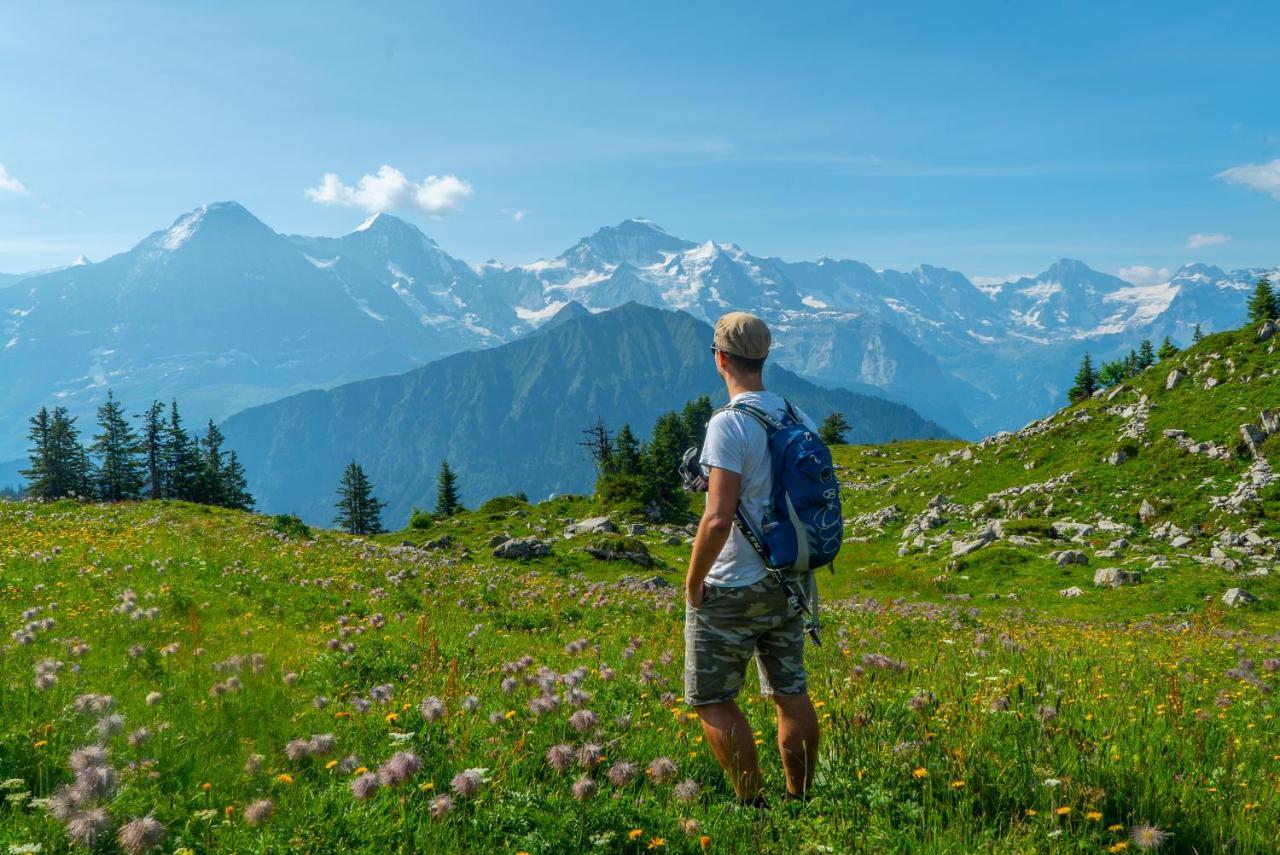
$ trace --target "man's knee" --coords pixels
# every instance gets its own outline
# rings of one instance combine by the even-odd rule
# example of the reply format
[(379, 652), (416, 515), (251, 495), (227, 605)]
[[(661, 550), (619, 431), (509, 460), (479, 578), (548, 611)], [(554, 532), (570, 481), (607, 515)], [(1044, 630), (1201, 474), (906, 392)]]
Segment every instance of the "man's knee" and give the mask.
[(736, 700), (732, 700), (694, 706), (694, 710), (702, 722), (712, 726), (721, 727), (725, 725), (735, 723), (741, 719), (741, 713)]
[(792, 718), (813, 716), (814, 710), (807, 691), (793, 694), (775, 694), (771, 696), (780, 714)]

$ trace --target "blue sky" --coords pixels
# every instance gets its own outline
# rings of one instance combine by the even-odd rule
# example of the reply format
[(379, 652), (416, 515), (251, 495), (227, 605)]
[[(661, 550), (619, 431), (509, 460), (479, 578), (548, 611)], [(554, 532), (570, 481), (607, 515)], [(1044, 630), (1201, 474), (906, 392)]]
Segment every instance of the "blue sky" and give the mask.
[[(308, 4), (206, 3), (9, 4), (0, 19), (0, 272), (24, 270), (118, 252), (202, 202), (235, 198), (282, 233), (340, 234), (357, 225), (371, 208), (390, 205), (465, 260), (525, 261), (557, 253), (601, 225), (642, 214), (684, 237), (736, 242), (754, 253), (796, 259), (828, 255), (905, 269), (927, 262), (985, 277), (1037, 272), (1064, 255), (1103, 269), (1175, 267), (1193, 259), (1232, 267), (1280, 264), (1280, 65), (1275, 46), (1280, 3), (1034, 3), (768, 4), (716, 3)], [(396, 171), (363, 193), (358, 182), (385, 165)]]

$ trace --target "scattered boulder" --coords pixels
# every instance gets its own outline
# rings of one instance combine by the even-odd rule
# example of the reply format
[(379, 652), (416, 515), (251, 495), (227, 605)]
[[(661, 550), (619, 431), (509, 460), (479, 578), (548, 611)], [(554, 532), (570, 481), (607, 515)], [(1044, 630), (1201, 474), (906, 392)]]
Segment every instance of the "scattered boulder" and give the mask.
[(1162, 434), (1165, 438), (1179, 439), (1186, 438), (1187, 434), (1185, 430), (1179, 429), (1163, 429)]
[(1228, 606), (1235, 607), (1252, 603), (1257, 601), (1257, 597), (1246, 590), (1238, 587), (1234, 587), (1227, 590), (1222, 596), (1222, 602)]
[(992, 529), (988, 528), (979, 534), (977, 538), (967, 541), (957, 541), (952, 543), (952, 555), (955, 557), (965, 556), (977, 551), (997, 539), (996, 534)]
[(1239, 429), (1242, 439), (1254, 457), (1258, 457), (1260, 453), (1260, 447), (1266, 438), (1265, 433), (1257, 427), (1251, 423), (1241, 425)]
[(1129, 459), (1129, 454), (1123, 449), (1117, 449), (1109, 454), (1106, 458), (1106, 462), (1110, 465), (1121, 465)]
[(1093, 581), (1094, 587), (1103, 587), (1118, 588), (1124, 586), (1138, 584), (1140, 580), (1140, 573), (1136, 571), (1129, 571), (1114, 567), (1100, 568), (1095, 572)]
[(1203, 387), (1206, 391), (1214, 388), (1221, 383), (1215, 377), (1208, 377), (1205, 381)]
[(1174, 368), (1167, 377), (1165, 386), (1166, 390), (1171, 390), (1175, 388), (1185, 379), (1186, 375), (1180, 370)]
[(511, 539), (511, 535), (505, 532), (501, 532), (493, 535), (489, 540), (488, 545), (490, 548), (494, 548)]
[(1263, 409), (1260, 414), (1260, 421), (1264, 432), (1268, 435), (1274, 434), (1280, 432), (1280, 411), (1269, 409)]
[(648, 526), (644, 524), (630, 524), (626, 526), (627, 534), (634, 536), (638, 536), (646, 534), (648, 530)]
[(1084, 591), (1078, 586), (1073, 586), (1059, 591), (1060, 595), (1070, 598), (1080, 597), (1084, 595)]
[(422, 544), (420, 548), (427, 550), (442, 550), (450, 548), (454, 546), (455, 542), (452, 536), (445, 535), (437, 539), (427, 541)]
[(1138, 511), (1139, 520), (1144, 524), (1148, 524), (1157, 515), (1157, 510), (1153, 504), (1148, 500), (1144, 499), (1141, 504)]
[(566, 538), (582, 534), (590, 534), (616, 532), (617, 528), (608, 516), (597, 516), (588, 518), (576, 523), (571, 523), (566, 526), (565, 533)]
[(1050, 554), (1057, 566), (1067, 566), (1075, 564), (1086, 565), (1089, 560), (1087, 555), (1082, 550), (1062, 550)]
[(533, 537), (510, 538), (493, 549), (492, 557), (516, 560), (522, 560), (549, 555), (551, 551), (549, 545), (545, 542)]
[(1188, 546), (1193, 542), (1191, 537), (1184, 534), (1180, 534), (1173, 537), (1169, 542), (1173, 548), (1182, 548)]
[(1089, 524), (1068, 520), (1062, 520), (1051, 523), (1051, 530), (1055, 538), (1069, 540), (1079, 540), (1089, 536), (1095, 531), (1095, 527)]
[(683, 540), (680, 536), (672, 535), (665, 538), (662, 542), (664, 545), (673, 546), (677, 546), (683, 544)]
[(646, 568), (651, 567), (655, 563), (644, 543), (634, 538), (617, 535), (603, 534), (592, 537), (583, 550), (593, 557), (605, 561), (624, 561)]
[(1270, 319), (1261, 324), (1257, 336), (1257, 341), (1262, 342), (1266, 341), (1273, 337), (1277, 331), (1277, 325), (1275, 320)]

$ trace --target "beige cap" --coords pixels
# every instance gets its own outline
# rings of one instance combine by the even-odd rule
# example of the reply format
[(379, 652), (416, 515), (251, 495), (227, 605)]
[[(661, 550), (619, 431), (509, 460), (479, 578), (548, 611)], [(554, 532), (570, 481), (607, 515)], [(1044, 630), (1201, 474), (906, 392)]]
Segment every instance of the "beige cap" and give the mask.
[(745, 312), (731, 312), (721, 317), (716, 323), (713, 344), (719, 350), (748, 359), (762, 359), (768, 356), (771, 343), (771, 334), (766, 324), (760, 318)]

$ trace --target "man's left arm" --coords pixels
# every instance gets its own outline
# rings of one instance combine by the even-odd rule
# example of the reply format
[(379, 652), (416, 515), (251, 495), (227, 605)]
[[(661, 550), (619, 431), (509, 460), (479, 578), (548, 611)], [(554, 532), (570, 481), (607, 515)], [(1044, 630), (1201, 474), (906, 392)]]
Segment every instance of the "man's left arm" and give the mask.
[(707, 501), (694, 542), (685, 583), (685, 596), (688, 603), (696, 608), (702, 604), (705, 578), (731, 535), (741, 487), (741, 477), (738, 473), (717, 467), (711, 467), (708, 479)]

